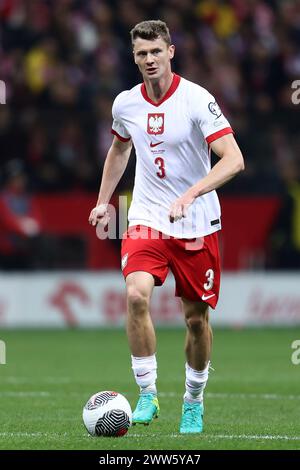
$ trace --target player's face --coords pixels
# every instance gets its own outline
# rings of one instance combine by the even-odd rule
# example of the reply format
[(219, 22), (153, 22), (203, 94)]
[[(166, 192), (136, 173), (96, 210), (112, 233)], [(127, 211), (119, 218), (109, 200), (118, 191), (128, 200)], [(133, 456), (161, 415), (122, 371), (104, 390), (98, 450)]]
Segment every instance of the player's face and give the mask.
[(133, 51), (134, 55), (134, 60), (143, 76), (144, 79), (151, 80), (157, 80), (164, 76), (167, 73), (171, 71), (171, 67), (170, 62), (174, 55), (175, 47), (174, 45), (169, 46), (163, 39), (159, 38), (152, 40), (147, 40), (140, 38), (135, 38)]

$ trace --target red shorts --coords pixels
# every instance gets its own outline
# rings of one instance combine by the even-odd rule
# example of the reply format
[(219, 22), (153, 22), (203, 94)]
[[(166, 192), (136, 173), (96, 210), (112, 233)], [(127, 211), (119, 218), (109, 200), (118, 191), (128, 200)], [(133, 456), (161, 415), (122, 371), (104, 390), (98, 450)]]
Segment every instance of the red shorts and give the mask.
[(122, 269), (125, 279), (131, 272), (144, 271), (153, 275), (156, 285), (162, 285), (170, 269), (175, 277), (176, 287), (175, 295), (193, 301), (203, 301), (215, 308), (219, 297), (220, 279), (220, 264), (217, 231), (204, 237), (192, 240), (169, 237), (151, 228), (139, 225), (130, 228), (123, 236), (122, 245)]

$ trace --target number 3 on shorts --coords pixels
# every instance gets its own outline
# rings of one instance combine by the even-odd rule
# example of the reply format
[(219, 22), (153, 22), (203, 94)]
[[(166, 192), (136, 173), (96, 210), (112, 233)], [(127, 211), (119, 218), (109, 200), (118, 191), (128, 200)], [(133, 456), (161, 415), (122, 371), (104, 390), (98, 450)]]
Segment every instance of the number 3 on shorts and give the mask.
[(207, 281), (204, 285), (205, 290), (207, 290), (207, 291), (212, 289), (214, 282), (214, 273), (213, 269), (208, 269), (205, 274), (206, 278), (207, 276)]

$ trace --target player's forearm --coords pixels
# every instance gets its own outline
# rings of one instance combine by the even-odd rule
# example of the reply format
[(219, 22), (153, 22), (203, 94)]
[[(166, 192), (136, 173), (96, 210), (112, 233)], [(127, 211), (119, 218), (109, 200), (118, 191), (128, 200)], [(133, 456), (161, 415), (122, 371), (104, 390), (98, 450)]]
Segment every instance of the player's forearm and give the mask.
[(189, 191), (194, 198), (198, 197), (218, 188), (223, 185), (244, 169), (244, 164), (243, 157), (239, 154), (232, 156), (233, 155), (227, 156), (225, 154), (211, 170), (206, 177), (202, 179), (192, 187), (191, 187)]
[(97, 205), (102, 204), (108, 204), (126, 168), (130, 154), (131, 148), (130, 148), (125, 152), (121, 152), (116, 149), (112, 146), (109, 151), (106, 159), (103, 171), (102, 180), (97, 201)]

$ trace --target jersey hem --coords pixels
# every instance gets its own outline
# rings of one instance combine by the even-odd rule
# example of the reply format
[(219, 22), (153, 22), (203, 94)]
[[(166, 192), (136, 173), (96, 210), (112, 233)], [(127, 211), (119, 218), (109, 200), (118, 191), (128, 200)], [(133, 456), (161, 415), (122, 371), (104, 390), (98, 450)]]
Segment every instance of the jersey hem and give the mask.
[[(160, 232), (167, 236), (168, 236), (179, 239), (192, 239), (206, 236), (221, 230), (221, 224), (220, 224), (216, 227), (212, 227), (212, 229), (211, 230), (199, 233), (195, 233), (191, 234), (189, 233), (182, 236), (176, 236), (176, 234), (168, 233), (156, 225), (145, 221), (146, 220), (133, 220), (135, 221), (130, 221), (128, 227), (132, 227), (138, 225), (143, 225), (143, 226), (151, 228)], [(220, 220), (220, 215), (219, 218)]]

